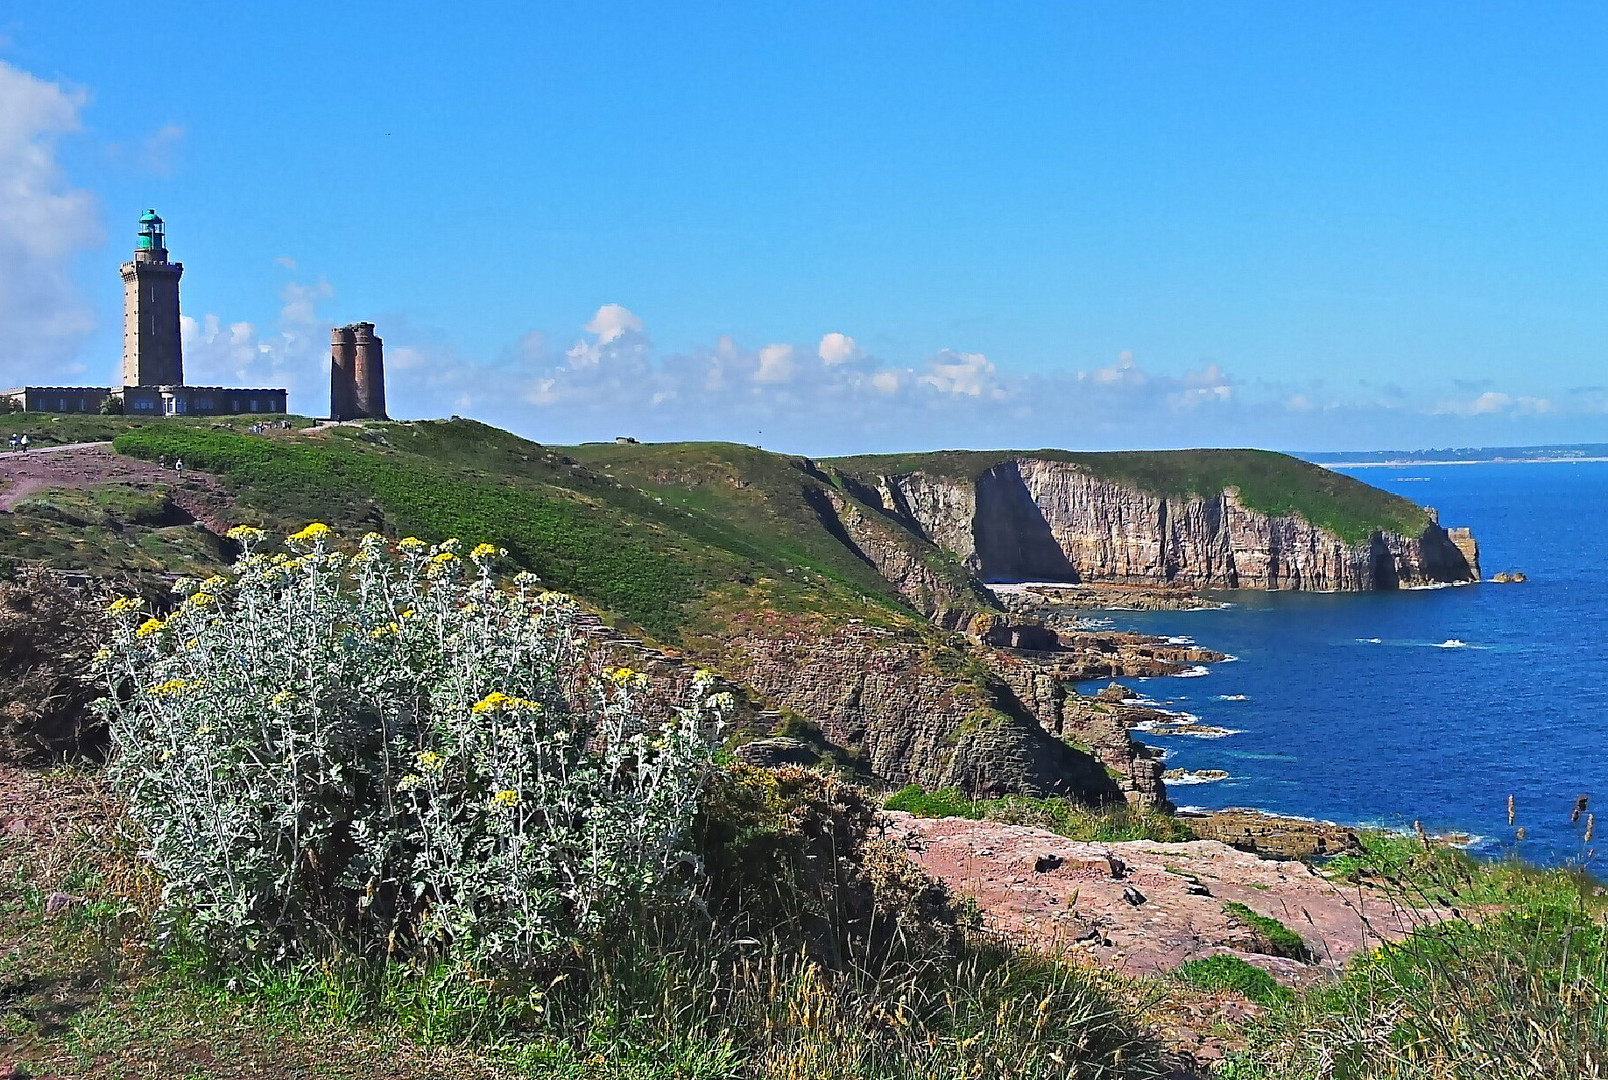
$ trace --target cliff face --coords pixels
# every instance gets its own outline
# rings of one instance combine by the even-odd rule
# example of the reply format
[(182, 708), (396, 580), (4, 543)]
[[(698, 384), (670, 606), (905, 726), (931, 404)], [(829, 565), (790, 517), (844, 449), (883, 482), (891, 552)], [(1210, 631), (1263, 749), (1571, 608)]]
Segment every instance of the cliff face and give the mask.
[(1092, 803), (1122, 802), (1126, 794), (1097, 758), (1058, 739), (1007, 684), (981, 666), (966, 671), (963, 652), (934, 653), (931, 643), (907, 639), (896, 632), (868, 626), (841, 626), (824, 633), (818, 628), (790, 632), (778, 626), (755, 626), (729, 641), (722, 668), (778, 705), (808, 718), (828, 743), (859, 759), (867, 771), (892, 785), (918, 784), (929, 790), (954, 786), (975, 795), (1062, 794)]
[(876, 478), (884, 509), (953, 554), (983, 580), (1031, 579), (1152, 585), (1173, 583), (1197, 587), (1360, 591), (1479, 579), (1477, 547), (1464, 529), (1455, 541), (1431, 514), (1422, 532), (1411, 537), (1376, 529), (1365, 541), (1351, 542), (1298, 516), (1269, 516), (1244, 505), (1234, 486), (1210, 495), (1163, 496), (1097, 476), (1071, 462), (1019, 457), (996, 464), (971, 481), (915, 472)]

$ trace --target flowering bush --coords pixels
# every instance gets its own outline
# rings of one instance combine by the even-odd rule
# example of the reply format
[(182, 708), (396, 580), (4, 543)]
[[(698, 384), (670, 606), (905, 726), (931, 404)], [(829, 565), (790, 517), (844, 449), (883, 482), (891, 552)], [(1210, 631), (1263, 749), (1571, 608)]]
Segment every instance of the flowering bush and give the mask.
[(97, 659), (112, 692), (104, 704), (115, 748), (111, 771), (165, 881), (167, 924), (226, 958), (307, 952), (337, 946), (369, 955), (426, 952), (513, 966), (532, 966), (644, 895), (669, 888), (710, 762), (720, 713), (729, 700), (700, 677), (691, 702), (657, 723), (646, 720), (639, 698), (646, 679), (626, 669), (604, 667), (578, 631), (573, 601), (538, 589), (528, 574), (501, 588), (491, 572), (500, 552), (483, 544), (464, 557), (458, 542), (399, 541), (393, 555), (382, 537), (370, 533), (353, 556), (334, 549), (330, 528), (315, 523), (288, 538), (292, 555), (264, 555), (262, 532), (244, 527), (229, 534), (245, 548), (232, 576), (179, 584), (182, 601), (167, 619), (150, 618), (134, 600), (112, 603), (113, 640)]

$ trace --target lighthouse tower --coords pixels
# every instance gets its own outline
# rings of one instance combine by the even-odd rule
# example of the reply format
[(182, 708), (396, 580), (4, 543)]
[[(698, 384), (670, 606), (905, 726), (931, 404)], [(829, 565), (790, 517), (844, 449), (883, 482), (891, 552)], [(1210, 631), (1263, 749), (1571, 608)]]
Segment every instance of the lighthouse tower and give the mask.
[(122, 382), (124, 386), (180, 386), (184, 385), (180, 328), (179, 282), (184, 266), (168, 259), (163, 220), (151, 209), (142, 214), (133, 260), (121, 265), (121, 276), (124, 283), (124, 325)]

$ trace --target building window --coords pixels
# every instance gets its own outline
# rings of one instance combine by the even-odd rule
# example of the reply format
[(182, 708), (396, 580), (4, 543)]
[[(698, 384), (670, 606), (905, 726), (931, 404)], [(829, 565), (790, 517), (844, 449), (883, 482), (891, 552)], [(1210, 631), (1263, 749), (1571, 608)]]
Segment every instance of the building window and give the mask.
[(252, 398), (254, 399), (250, 399), (250, 412), (256, 412), (260, 411), (260, 403), (258, 399)]

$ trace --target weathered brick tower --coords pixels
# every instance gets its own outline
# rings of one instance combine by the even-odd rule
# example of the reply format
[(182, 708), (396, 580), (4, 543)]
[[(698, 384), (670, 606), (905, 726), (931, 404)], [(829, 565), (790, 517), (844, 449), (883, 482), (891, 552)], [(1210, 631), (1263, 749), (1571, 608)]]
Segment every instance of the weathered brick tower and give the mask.
[(184, 265), (168, 261), (163, 220), (151, 209), (142, 214), (133, 261), (121, 265), (124, 294), (123, 386), (180, 386), (184, 385), (180, 323), (179, 283)]
[(374, 323), (357, 323), (332, 329), (332, 344), (330, 418), (335, 420), (366, 419), (387, 419), (383, 362), (383, 342), (374, 332)]

